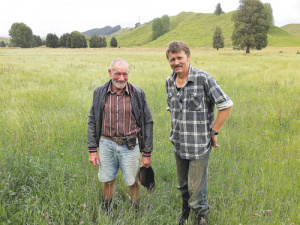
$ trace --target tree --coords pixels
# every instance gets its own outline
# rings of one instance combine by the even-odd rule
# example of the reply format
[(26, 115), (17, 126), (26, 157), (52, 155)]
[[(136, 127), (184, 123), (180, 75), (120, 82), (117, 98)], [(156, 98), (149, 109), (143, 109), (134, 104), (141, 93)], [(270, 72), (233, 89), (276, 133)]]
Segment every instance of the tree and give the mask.
[(69, 47), (74, 48), (85, 48), (87, 47), (87, 43), (84, 35), (77, 31), (73, 31), (72, 33), (71, 31), (71, 46)]
[(140, 22), (139, 22), (135, 24), (135, 28), (139, 28), (137, 27), (141, 26)]
[(232, 20), (234, 23), (234, 29), (231, 37), (234, 49), (246, 49), (246, 53), (250, 53), (250, 49), (255, 49), (260, 50), (267, 46), (267, 34), (269, 27), (266, 10), (260, 0), (240, 0), (240, 4), (238, 9), (232, 16)]
[(32, 47), (33, 39), (32, 29), (23, 23), (15, 23), (13, 24), (12, 24), (11, 28), (9, 31), (9, 35), (11, 36), (11, 40), (10, 42), (11, 46), (24, 48), (28, 48)]
[(71, 42), (70, 37), (71, 39), (71, 35), (68, 33), (66, 33), (62, 35), (59, 39), (58, 43), (59, 47), (68, 48), (70, 47)]
[(0, 42), (0, 47), (6, 47), (6, 43), (3, 41)]
[(156, 39), (164, 34), (163, 31), (164, 33), (164, 29), (162, 20), (159, 18), (157, 18), (153, 20), (152, 27), (152, 40), (156, 40)]
[(163, 17), (162, 15), (161, 21), (162, 19), (163, 29), (163, 34), (167, 33), (168, 31), (169, 33), (170, 27), (169, 29), (170, 25), (170, 20), (168, 15), (164, 15)]
[(117, 47), (118, 45), (117, 41), (115, 37), (112, 37), (111, 41), (110, 42), (110, 46), (113, 47)]
[(161, 18), (157, 18), (153, 20), (152, 27), (152, 40), (154, 40), (168, 32), (169, 32), (170, 22), (169, 16), (167, 15), (165, 15)]
[(214, 12), (214, 14), (220, 16), (220, 14), (224, 14), (226, 12), (222, 11), (221, 5), (222, 4), (218, 3)]
[(40, 36), (34, 35), (33, 34), (33, 39), (34, 39), (33, 43), (33, 47), (38, 47), (43, 45), (43, 42)]
[(46, 46), (51, 48), (55, 48), (59, 47), (58, 38), (56, 34), (48, 33), (46, 37)]
[(107, 47), (107, 42), (105, 36), (104, 38), (103, 36), (102, 40), (101, 44), (102, 42), (101, 47)]
[(218, 26), (217, 25), (213, 38), (213, 48), (217, 48), (217, 50), (220, 48), (224, 48), (224, 37), (222, 35), (222, 31), (220, 27)]
[(274, 22), (273, 11), (270, 3), (264, 3), (264, 7), (266, 11), (267, 15), (267, 19), (269, 23), (269, 26), (274, 25), (275, 21)]
[(90, 48), (98, 48), (98, 45), (97, 40), (98, 38), (95, 33), (90, 39), (90, 43), (89, 44)]

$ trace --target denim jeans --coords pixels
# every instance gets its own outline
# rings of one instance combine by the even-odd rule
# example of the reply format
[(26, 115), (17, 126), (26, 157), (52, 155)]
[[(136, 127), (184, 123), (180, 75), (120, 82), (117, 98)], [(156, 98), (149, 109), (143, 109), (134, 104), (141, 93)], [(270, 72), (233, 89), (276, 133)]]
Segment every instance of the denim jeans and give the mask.
[(191, 160), (183, 159), (176, 154), (175, 155), (176, 162), (177, 166), (177, 174), (179, 186), (178, 188), (181, 192), (181, 194), (183, 201), (188, 201), (189, 206), (196, 214), (200, 214), (206, 211), (209, 207), (207, 203), (207, 183), (208, 165), (210, 150), (199, 159), (195, 160)]
[(101, 136), (99, 146), (99, 156), (100, 162), (98, 176), (100, 182), (107, 182), (115, 179), (119, 168), (120, 168), (123, 174), (123, 178), (125, 183), (129, 186), (133, 185), (136, 181), (137, 177), (140, 167), (140, 151), (137, 139), (135, 149), (129, 150), (126, 145), (120, 145), (116, 143)]

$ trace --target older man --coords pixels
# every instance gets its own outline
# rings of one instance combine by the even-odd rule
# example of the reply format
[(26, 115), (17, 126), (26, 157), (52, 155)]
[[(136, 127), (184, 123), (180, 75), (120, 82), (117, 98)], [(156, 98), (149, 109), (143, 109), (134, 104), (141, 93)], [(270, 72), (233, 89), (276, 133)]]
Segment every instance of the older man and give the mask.
[[(168, 105), (167, 109), (171, 114), (171, 124), (170, 141), (172, 142), (176, 161), (179, 186), (183, 202), (181, 216), (179, 219), (179, 224), (185, 224), (188, 219), (191, 208), (196, 214), (195, 224), (207, 224), (209, 219), (209, 207), (207, 203), (207, 180), (209, 153), (212, 147), (220, 147), (217, 143), (217, 136), (220, 130), (230, 113), (233, 103), (223, 91), (214, 78), (206, 72), (191, 66), (189, 62), (191, 57), (189, 47), (183, 42), (175, 41), (170, 43), (166, 52), (166, 56), (173, 71), (166, 81), (167, 100)], [(214, 108), (216, 104), (218, 111), (217, 119), (214, 122)]]
[[(106, 210), (109, 210), (113, 196), (114, 183), (119, 167), (123, 174), (124, 182), (129, 186), (130, 200), (132, 204), (136, 207), (139, 198), (140, 186), (137, 176), (140, 166), (149, 168), (151, 161), (151, 153), (153, 149), (153, 120), (144, 93), (142, 89), (128, 82), (129, 72), (129, 65), (124, 59), (117, 59), (112, 61), (111, 66), (108, 72), (110, 79), (107, 83), (102, 84), (95, 89), (92, 106), (90, 111), (88, 123), (88, 139), (87, 144), (90, 152), (89, 161), (95, 166), (99, 166), (99, 170), (98, 177), (100, 182), (103, 182), (103, 202)], [(140, 163), (140, 152), (142, 152), (142, 158)], [(99, 148), (99, 156), (96, 149)]]

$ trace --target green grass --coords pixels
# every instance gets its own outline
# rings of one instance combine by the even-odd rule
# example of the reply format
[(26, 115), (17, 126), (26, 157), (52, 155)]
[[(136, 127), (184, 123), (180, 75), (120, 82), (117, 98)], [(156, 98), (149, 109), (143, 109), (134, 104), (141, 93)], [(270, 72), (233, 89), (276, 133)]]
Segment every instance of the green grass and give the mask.
[(287, 25), (283, 26), (280, 28), (294, 35), (299, 36), (300, 36), (300, 24), (289, 24)]
[[(153, 41), (152, 40), (152, 20), (148, 23), (144, 24), (140, 27), (117, 37), (118, 45), (122, 47), (140, 47), (138, 46), (147, 47), (161, 47), (165, 48), (168, 44), (170, 42), (174, 40), (181, 40), (187, 43), (191, 47), (201, 47), (212, 48), (212, 39), (216, 26), (220, 26), (224, 37), (225, 47), (232, 47), (231, 35), (232, 35), (234, 23), (230, 20), (234, 11), (228, 13), (222, 14), (220, 16), (210, 13), (205, 13), (183, 12), (175, 16), (170, 17), (170, 31), (164, 35)], [(299, 35), (289, 33), (282, 28), (271, 26), (268, 33), (268, 46), (273, 47), (295, 47), (300, 46), (300, 39)], [(112, 36), (107, 37), (109, 44), (109, 41)]]
[[(37, 48), (35, 49), (0, 49), (0, 56), (0, 192), (0, 224), (72, 224), (118, 224), (175, 224), (180, 211), (180, 195), (176, 188), (177, 184), (174, 158), (171, 145), (168, 139), (170, 124), (170, 116), (166, 111), (165, 80), (171, 72), (163, 49), (55, 49)], [(249, 54), (222, 48), (219, 52), (192, 48), (191, 65), (207, 71), (217, 79), (221, 86), (234, 102), (234, 108), (219, 137), (221, 148), (212, 150), (209, 169), (208, 188), (208, 200), (211, 207), (211, 224), (300, 224), (299, 186), (300, 164), (299, 148), (300, 132), (300, 79), (298, 65), (300, 47), (296, 48), (267, 48), (261, 51), (253, 51)], [(156, 175), (156, 192), (148, 196), (142, 187), (141, 196), (141, 208), (136, 219), (129, 205), (128, 189), (123, 183), (121, 173), (117, 176), (114, 201), (119, 208), (110, 215), (105, 215), (100, 206), (101, 186), (97, 179), (97, 169), (90, 164), (86, 145), (87, 120), (94, 88), (109, 79), (107, 71), (111, 61), (119, 56), (129, 62), (131, 70), (129, 80), (144, 89), (154, 120), (154, 142), (153, 165)]]

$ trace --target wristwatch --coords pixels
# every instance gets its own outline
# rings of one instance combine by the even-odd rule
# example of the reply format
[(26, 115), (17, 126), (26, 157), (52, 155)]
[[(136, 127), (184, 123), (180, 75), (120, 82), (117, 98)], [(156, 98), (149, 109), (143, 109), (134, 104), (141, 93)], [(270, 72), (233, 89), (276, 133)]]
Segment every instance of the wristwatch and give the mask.
[(218, 135), (219, 132), (218, 132), (213, 129), (211, 129), (210, 134), (213, 135)]

